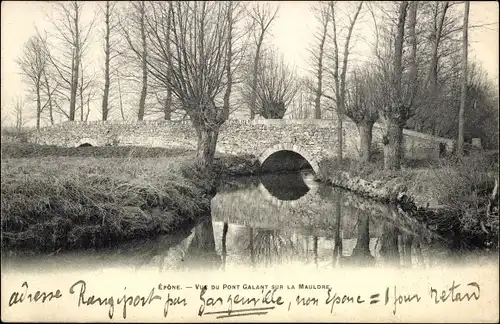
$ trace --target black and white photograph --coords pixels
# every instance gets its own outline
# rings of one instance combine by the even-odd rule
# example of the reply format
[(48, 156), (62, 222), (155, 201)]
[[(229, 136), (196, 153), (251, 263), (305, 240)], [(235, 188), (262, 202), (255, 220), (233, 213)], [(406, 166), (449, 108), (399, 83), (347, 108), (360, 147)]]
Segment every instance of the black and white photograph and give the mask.
[(4, 322), (469, 322), (499, 322), (499, 2), (486, 1), (2, 1), (1, 10), (1, 315)]

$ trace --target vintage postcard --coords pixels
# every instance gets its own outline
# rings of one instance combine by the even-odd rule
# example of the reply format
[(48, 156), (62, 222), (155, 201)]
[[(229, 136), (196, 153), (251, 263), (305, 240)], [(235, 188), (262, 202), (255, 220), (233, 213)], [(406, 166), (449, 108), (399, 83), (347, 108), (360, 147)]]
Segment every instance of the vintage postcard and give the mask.
[(460, 322), (499, 322), (498, 194), (499, 150), (498, 53), (499, 13), (498, 2), (440, 1), (5, 1), (1, 3), (1, 315), (4, 322)]

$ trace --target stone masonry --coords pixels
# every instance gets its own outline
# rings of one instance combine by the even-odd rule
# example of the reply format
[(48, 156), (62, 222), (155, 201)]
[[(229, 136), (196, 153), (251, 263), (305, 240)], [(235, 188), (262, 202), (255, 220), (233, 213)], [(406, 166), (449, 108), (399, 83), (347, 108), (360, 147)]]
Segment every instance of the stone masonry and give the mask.
[[(336, 148), (336, 120), (294, 119), (256, 119), (254, 120), (228, 120), (221, 126), (217, 147), (217, 152), (233, 154), (251, 154), (257, 157), (261, 163), (273, 153), (283, 150), (289, 150), (301, 154), (317, 172), (318, 164), (322, 159), (334, 157)], [(195, 132), (189, 121), (171, 121), (159, 120), (135, 122), (125, 122), (112, 120), (104, 122), (100, 121), (82, 122), (77, 121), (58, 124), (40, 129), (31, 133), (28, 138), (29, 142), (41, 144), (74, 147), (87, 143), (94, 146), (116, 145), (120, 146), (179, 147), (191, 149), (195, 149), (197, 140)], [(404, 130), (404, 138), (405, 156), (416, 158), (437, 158), (442, 154), (450, 153), (453, 148), (454, 141), (449, 139), (437, 137), (408, 130)], [(357, 158), (359, 153), (359, 134), (355, 124), (348, 120), (344, 120), (344, 153), (346, 157)], [(381, 125), (375, 124), (373, 130), (373, 147), (380, 150), (382, 146), (382, 137), (383, 129)]]

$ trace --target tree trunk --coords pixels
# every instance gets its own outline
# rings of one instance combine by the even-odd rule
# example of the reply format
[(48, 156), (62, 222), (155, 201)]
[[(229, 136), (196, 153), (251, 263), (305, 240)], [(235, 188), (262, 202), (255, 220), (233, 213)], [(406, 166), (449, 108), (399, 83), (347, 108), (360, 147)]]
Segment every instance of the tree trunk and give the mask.
[(257, 92), (256, 94), (257, 88), (257, 78), (258, 68), (260, 56), (260, 51), (263, 40), (264, 32), (260, 35), (254, 59), (252, 77), (251, 100), (250, 115), (250, 119), (254, 119), (255, 115), (256, 107)]
[(145, 23), (145, 4), (141, 2), (141, 28), (142, 50), (143, 50), (142, 57), (142, 86), (140, 99), (139, 104), (138, 116), (138, 120), (141, 121), (144, 119), (145, 109), (145, 104), (147, 92), (147, 46), (146, 42)]
[(91, 95), (92, 94), (88, 93), (87, 102), (87, 109), (85, 117), (85, 122), (89, 121), (88, 120), (88, 119), (90, 112), (90, 99)]
[(315, 97), (315, 119), (321, 119), (321, 106), (322, 86), (323, 63), (324, 47), (326, 39), (327, 33), (327, 28), (328, 24), (325, 23), (319, 48), (318, 64), (317, 79), (317, 87)]
[(38, 81), (37, 90), (36, 88), (37, 96), (37, 105), (36, 122), (36, 129), (40, 129), (41, 111), (41, 104), (40, 89), (40, 85)]
[(77, 49), (73, 51), (72, 68), (72, 75), (71, 88), (70, 99), (69, 118), (70, 122), (75, 120), (76, 108), (76, 101), (78, 86), (79, 70), (78, 49)]
[(228, 21), (228, 37), (227, 41), (229, 45), (228, 44), (227, 52), (226, 69), (227, 85), (226, 90), (224, 94), (223, 101), (223, 116), (224, 120), (227, 120), (229, 116), (230, 97), (231, 95), (233, 82), (232, 75), (232, 71), (231, 67), (233, 55), (232, 47), (233, 43), (232, 35), (233, 31), (233, 5), (232, 1), (228, 1), (228, 17), (227, 15)]
[(122, 119), (123, 120), (125, 120), (125, 116), (123, 106), (122, 94), (120, 82), (120, 78), (117, 79), (118, 83), (119, 99), (120, 111)]
[[(167, 120), (171, 120), (172, 106), (172, 89), (170, 84), (168, 84), (167, 87), (166, 100), (164, 110), (164, 119)], [(166, 36), (169, 41), (170, 38), (171, 22), (171, 18), (170, 16), (171, 12), (169, 7), (169, 14), (167, 22), (166, 32)], [(167, 77), (169, 81), (170, 81), (172, 77), (172, 73), (171, 68), (169, 65), (167, 68)], [(169, 49), (167, 52), (167, 63), (168, 61), (171, 65), (171, 53)], [(166, 47), (170, 48), (170, 42)], [(171, 5), (170, 1), (169, 6)]]
[(343, 111), (343, 107), (340, 107), (344, 104), (342, 102), (338, 102), (337, 113), (338, 120), (337, 125), (337, 160), (338, 166), (339, 168), (341, 164), (342, 166), (343, 156), (343, 116), (341, 112)]
[(51, 125), (54, 125), (53, 108), (52, 104), (52, 100), (50, 98), (49, 100), (49, 114)]
[(401, 166), (402, 151), (403, 133), (403, 129), (395, 119), (391, 118), (387, 120), (386, 140), (385, 138), (384, 143), (384, 170), (399, 170)]
[(80, 95), (79, 93), (80, 101), (80, 112), (81, 118), (80, 118), (82, 122), (84, 119), (84, 104), (83, 89), (80, 89)]
[[(80, 107), (81, 122), (82, 121), (84, 120), (84, 91), (83, 80), (84, 82), (83, 74), (81, 74), (81, 78), (79, 86)], [(82, 72), (83, 70), (83, 65), (82, 67)]]
[(109, 22), (110, 14), (109, 10), (110, 5), (108, 0), (106, 3), (106, 7), (105, 22), (106, 26), (105, 45), (105, 76), (104, 74), (105, 81), (103, 94), (102, 109), (102, 121), (106, 121), (108, 117), (108, 103), (110, 83), (110, 73), (109, 69), (110, 61), (110, 45), (109, 41), (110, 33), (110, 20)]
[(73, 66), (74, 70), (71, 91), (72, 89), (70, 100), (70, 121), (75, 121), (76, 105), (76, 101), (78, 85), (79, 79), (81, 55), (80, 40), (80, 35), (79, 24), (80, 20), (79, 15), (79, 11), (77, 8), (75, 11), (74, 25), (75, 29), (75, 39), (76, 41), (74, 45), (75, 46), (74, 53), (74, 64)]
[(171, 116), (172, 108), (171, 110), (172, 102), (172, 92), (170, 88), (171, 87), (168, 87), (167, 92), (164, 109), (164, 120), (171, 120)]
[(52, 99), (52, 95), (50, 89), (49, 82), (48, 84), (48, 79), (44, 70), (44, 82), (48, 97), (49, 112), (49, 116), (51, 124), (52, 125), (54, 125), (53, 110)]
[(204, 169), (211, 168), (215, 154), (217, 141), (218, 137), (219, 129), (210, 129), (206, 127), (197, 127), (198, 140), (197, 151), (197, 162), (200, 168)]
[(371, 151), (372, 135), (373, 123), (368, 121), (363, 121), (357, 124), (360, 137), (360, 162), (369, 162), (371, 158)]
[(467, 82), (468, 54), (468, 27), (469, 5), (469, 1), (465, 1), (464, 16), (463, 34), (462, 63), (462, 69), (461, 92), (461, 97), (459, 113), (458, 139), (457, 142), (457, 156), (463, 156), (464, 150), (463, 151), (464, 141), (464, 113), (466, 101)]

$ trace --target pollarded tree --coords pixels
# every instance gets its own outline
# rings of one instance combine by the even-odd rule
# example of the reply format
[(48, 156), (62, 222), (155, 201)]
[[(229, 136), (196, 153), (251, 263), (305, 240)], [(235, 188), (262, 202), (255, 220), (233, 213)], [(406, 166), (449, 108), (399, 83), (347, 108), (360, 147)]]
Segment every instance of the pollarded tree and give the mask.
[(346, 115), (356, 123), (360, 137), (360, 161), (365, 162), (370, 161), (371, 155), (371, 147), (373, 126), (379, 117), (378, 112), (379, 106), (381, 102), (381, 94), (377, 84), (377, 79), (375, 75), (378, 72), (374, 69), (369, 67), (363, 67), (352, 72), (346, 92), (345, 111)]
[(282, 119), (288, 107), (293, 100), (296, 94), (298, 89), (294, 70), (285, 64), (283, 56), (279, 56), (275, 53), (271, 51), (268, 55), (263, 56), (262, 64), (262, 68), (257, 78), (257, 85), (256, 89), (257, 99), (256, 106), (260, 115), (267, 119)]
[[(414, 112), (414, 105), (416, 94), (418, 87), (417, 52), (416, 18), (418, 2), (401, 1), (397, 5), (397, 17), (395, 29), (395, 35), (391, 33), (390, 42), (388, 48), (393, 49), (393, 53), (384, 59), (392, 64), (388, 65), (384, 62), (379, 62), (381, 80), (378, 82), (381, 89), (386, 95), (384, 98), (384, 102), (379, 112), (381, 117), (385, 123), (386, 128), (384, 136), (384, 169), (400, 169), (403, 152), (402, 146), (403, 138), (403, 130), (408, 120)], [(406, 72), (403, 63), (403, 51), (405, 40), (405, 27), (408, 23), (408, 35), (409, 54), (407, 58), (407, 64), (409, 67)]]
[(252, 25), (254, 32), (253, 37), (255, 48), (252, 67), (251, 78), (250, 117), (252, 119), (254, 118), (257, 108), (257, 86), (259, 73), (261, 69), (262, 53), (262, 48), (266, 32), (268, 32), (272, 23), (276, 18), (278, 13), (279, 7), (273, 9), (267, 4), (263, 4), (257, 3), (255, 7), (251, 8), (248, 12), (248, 14), (252, 20)]
[[(199, 2), (177, 1), (175, 2), (159, 2), (149, 3), (152, 7), (151, 14), (146, 16), (146, 24), (145, 33), (150, 46), (147, 61), (148, 71), (158, 80), (171, 87), (172, 91), (182, 104), (192, 123), (198, 136), (197, 160), (200, 167), (204, 168), (212, 166), (220, 126), (227, 120), (226, 108), (217, 101), (224, 93), (230, 81), (227, 77), (228, 69), (231, 64), (231, 53), (228, 48), (232, 45), (230, 34), (232, 30), (232, 23), (228, 11), (235, 9), (227, 2), (203, 1)], [(170, 26), (168, 32), (165, 26)]]

